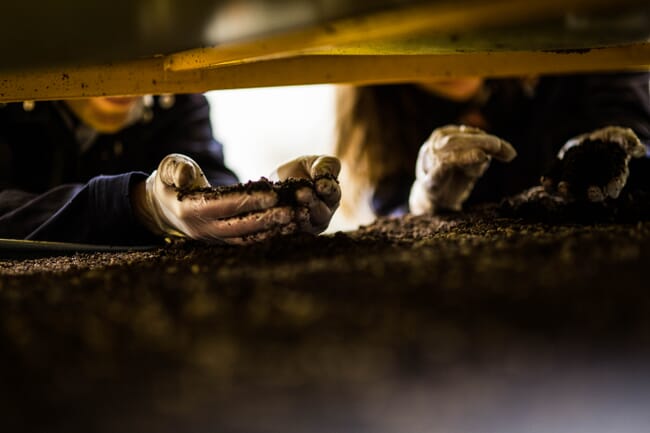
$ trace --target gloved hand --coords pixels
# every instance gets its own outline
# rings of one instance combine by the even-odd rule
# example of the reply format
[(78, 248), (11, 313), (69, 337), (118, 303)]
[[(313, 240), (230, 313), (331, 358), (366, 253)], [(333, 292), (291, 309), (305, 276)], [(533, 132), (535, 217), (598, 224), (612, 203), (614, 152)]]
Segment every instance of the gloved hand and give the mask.
[(200, 194), (190, 194), (179, 200), (178, 191), (211, 186), (198, 165), (189, 157), (179, 154), (170, 154), (163, 159), (156, 170), (146, 180), (144, 188), (132, 194), (135, 211), (141, 220), (152, 232), (163, 235), (170, 235), (210, 241), (222, 241), (233, 244), (243, 244), (259, 241), (281, 233), (290, 233), (296, 230), (297, 225), (294, 221), (295, 211), (290, 207), (275, 207), (279, 199), (274, 191), (236, 192), (226, 194), (218, 198), (207, 198)]
[(429, 139), (421, 146), (416, 163), (416, 179), (412, 186), (409, 198), (410, 212), (416, 215), (446, 210), (459, 211), (472, 190), (476, 181), (487, 169), (493, 157), (501, 161), (510, 162), (516, 155), (516, 151), (508, 142), (474, 127), (449, 125), (435, 129)]
[(542, 177), (541, 182), (547, 192), (552, 193), (557, 193), (567, 200), (575, 200), (586, 199), (592, 202), (601, 202), (608, 198), (616, 199), (625, 185), (629, 174), (628, 163), (632, 157), (638, 158), (645, 155), (645, 148), (636, 135), (631, 129), (613, 126), (609, 126), (589, 133), (580, 135), (568, 141), (560, 150), (554, 165), (546, 175)]
[(314, 188), (305, 187), (299, 188), (296, 192), (296, 201), (303, 206), (307, 212), (298, 216), (300, 230), (316, 234), (326, 229), (334, 213), (340, 204), (341, 192), (337, 179), (340, 171), (340, 161), (335, 157), (319, 155), (311, 155), (309, 156), (302, 156), (286, 163), (277, 168), (270, 176), (270, 180), (284, 181), (290, 178), (308, 179), (314, 181)]

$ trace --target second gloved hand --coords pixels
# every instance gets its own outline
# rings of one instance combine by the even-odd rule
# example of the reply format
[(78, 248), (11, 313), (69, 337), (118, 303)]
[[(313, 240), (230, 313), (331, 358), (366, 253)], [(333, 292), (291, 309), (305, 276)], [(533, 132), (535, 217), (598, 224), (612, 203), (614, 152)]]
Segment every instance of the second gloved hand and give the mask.
[(207, 198), (200, 194), (191, 194), (180, 200), (178, 195), (180, 191), (201, 188), (210, 186), (198, 164), (189, 157), (179, 154), (172, 154), (165, 157), (160, 163), (157, 170), (152, 173), (146, 181), (144, 187), (134, 192), (132, 198), (136, 214), (145, 225), (154, 233), (210, 241), (221, 241), (233, 244), (240, 244), (261, 241), (277, 234), (290, 233), (296, 231), (295, 212), (291, 207), (277, 207), (278, 197), (274, 191), (234, 192), (215, 198)]
[(476, 127), (449, 125), (435, 129), (429, 139), (421, 146), (416, 163), (416, 179), (412, 186), (409, 198), (410, 212), (417, 215), (447, 210), (459, 211), (472, 190), (476, 181), (487, 169), (493, 156), (500, 161), (509, 162), (516, 156), (516, 151), (509, 143), (493, 135), (488, 134)]
[(340, 162), (336, 157), (321, 155), (308, 155), (299, 157), (280, 166), (270, 175), (271, 180), (284, 181), (291, 178), (308, 179), (314, 182), (314, 188), (304, 187), (296, 190), (296, 201), (302, 205), (305, 212), (297, 216), (300, 230), (316, 234), (320, 233), (327, 228), (332, 217), (339, 205), (341, 197), (341, 191), (337, 180), (340, 170)]
[(615, 126), (608, 126), (576, 137), (566, 142), (560, 150), (552, 167), (541, 179), (542, 184), (548, 193), (556, 193), (567, 201), (582, 200), (593, 202), (602, 202), (608, 199), (617, 199), (625, 186), (629, 175), (629, 163), (632, 158), (640, 158), (645, 155), (646, 149), (632, 129)]

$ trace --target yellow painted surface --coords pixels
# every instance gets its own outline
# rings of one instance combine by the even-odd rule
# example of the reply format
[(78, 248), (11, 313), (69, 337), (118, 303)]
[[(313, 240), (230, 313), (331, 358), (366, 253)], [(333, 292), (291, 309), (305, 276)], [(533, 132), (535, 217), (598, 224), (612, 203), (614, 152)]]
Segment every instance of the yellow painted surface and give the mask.
[(0, 101), (59, 99), (107, 95), (200, 92), (216, 89), (223, 89), (323, 83), (379, 83), (415, 81), (440, 76), (462, 76), (475, 75), (499, 77), (540, 73), (624, 70), (650, 70), (650, 43), (563, 53), (515, 51), (428, 55), (306, 55), (233, 65), (225, 67), (183, 71), (165, 70), (163, 58), (148, 59), (118, 64), (34, 71), (0, 75)]
[[(562, 16), (566, 11), (595, 10), (611, 5), (611, 0), (486, 0), (460, 1), (431, 2), (421, 5), (392, 10), (355, 18), (350, 18), (296, 30), (213, 47), (190, 50), (170, 55), (165, 62), (166, 69), (174, 71), (189, 70), (287, 56), (298, 51), (319, 48), (331, 53), (336, 53), (336, 46), (415, 34), (428, 31), (444, 32), (486, 28), (518, 22), (528, 22), (550, 17)], [(635, 0), (619, 0), (617, 7), (640, 3)]]
[[(107, 95), (148, 94), (200, 92), (219, 89), (326, 83), (382, 83), (424, 80), (432, 77), (477, 75), (494, 77), (541, 73), (620, 70), (625, 69), (650, 70), (650, 42), (627, 39), (628, 33), (621, 32), (624, 44), (588, 50), (546, 51), (537, 49), (534, 40), (518, 41), (504, 33), (507, 48), (494, 51), (489, 44), (496, 44), (497, 39), (490, 39), (485, 46), (479, 37), (473, 43), (477, 50), (456, 52), (440, 38), (455, 31), (489, 29), (505, 29), (507, 25), (521, 25), (538, 19), (563, 16), (566, 11), (612, 9), (612, 0), (440, 0), (388, 10), (373, 14), (344, 19), (215, 47), (193, 50), (141, 60), (83, 66), (64, 66), (41, 69), (0, 71), (0, 102), (74, 98)], [(616, 11), (627, 5), (644, 12), (648, 7), (637, 0), (617, 0)], [(560, 45), (566, 47), (600, 46), (597, 34), (586, 37), (582, 45)], [(550, 27), (547, 34), (541, 33), (541, 42), (559, 40), (561, 36)]]

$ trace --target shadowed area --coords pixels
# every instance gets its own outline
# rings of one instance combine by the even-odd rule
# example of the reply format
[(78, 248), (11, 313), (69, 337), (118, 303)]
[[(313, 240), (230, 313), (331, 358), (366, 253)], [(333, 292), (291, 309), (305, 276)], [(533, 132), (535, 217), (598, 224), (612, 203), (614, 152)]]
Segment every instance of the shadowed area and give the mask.
[(206, 246), (184, 241), (150, 252), (81, 254), (66, 257), (0, 262), (0, 383), (0, 406), (5, 426), (13, 431), (23, 430), (304, 432), (349, 431), (372, 432), (466, 432), (645, 431), (650, 420), (646, 409), (650, 400), (650, 303), (644, 266), (650, 256), (650, 223), (535, 223), (501, 215), (503, 206), (461, 216), (386, 218), (357, 231), (317, 237), (297, 236), (248, 247)]

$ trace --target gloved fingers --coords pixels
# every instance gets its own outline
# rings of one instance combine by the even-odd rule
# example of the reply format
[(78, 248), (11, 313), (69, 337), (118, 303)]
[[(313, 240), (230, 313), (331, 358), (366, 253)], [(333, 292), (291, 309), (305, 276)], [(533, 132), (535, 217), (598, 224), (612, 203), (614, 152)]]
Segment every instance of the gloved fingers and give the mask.
[(444, 179), (451, 167), (457, 167), (466, 170), (468, 175), (475, 177), (482, 175), (490, 161), (491, 157), (480, 148), (474, 147), (439, 153), (435, 153), (427, 146), (423, 146), (420, 150), (418, 159), (416, 163), (416, 177), (425, 178), (432, 178), (434, 182)]
[(645, 147), (632, 129), (614, 126), (609, 126), (591, 132), (579, 135), (567, 141), (562, 147), (558, 153), (558, 158), (562, 159), (569, 149), (582, 144), (587, 141), (601, 141), (615, 143), (619, 145), (628, 155), (637, 158), (645, 156), (646, 152)]
[(423, 180), (417, 178), (412, 187), (409, 199), (410, 211), (416, 214), (429, 213), (445, 210), (460, 211), (463, 203), (470, 194), (477, 177), (468, 176), (461, 167), (448, 165), (437, 171), (431, 179)]
[(266, 191), (240, 192), (228, 193), (216, 198), (212, 198), (205, 194), (198, 193), (187, 196), (180, 202), (176, 201), (178, 208), (179, 217), (183, 218), (197, 215), (201, 218), (207, 220), (211, 220), (227, 218), (247, 213), (266, 210), (274, 207), (278, 201), (278, 197), (275, 191), (270, 190)]
[[(605, 201), (609, 196), (609, 192), (606, 187), (602, 188), (596, 185), (589, 185), (582, 195), (590, 202), (596, 203)], [(559, 195), (568, 201), (572, 201), (576, 199), (576, 195), (573, 191), (573, 187), (568, 181), (560, 181), (557, 188)], [(614, 193), (617, 198), (620, 191)]]
[(279, 166), (269, 177), (271, 180), (278, 181), (283, 181), (289, 178), (305, 178), (310, 179), (311, 177), (310, 173), (312, 164), (319, 157), (316, 155), (309, 156), (302, 156), (287, 162)]
[(164, 185), (179, 189), (192, 189), (196, 188), (209, 187), (210, 185), (198, 164), (193, 160), (187, 156), (182, 154), (169, 154), (160, 163), (157, 170), (159, 178)]
[(547, 176), (541, 176), (540, 181), (541, 184), (545, 191), (550, 194), (554, 193), (556, 190), (556, 184), (555, 180), (551, 177)]
[(610, 126), (599, 129), (587, 135), (590, 140), (599, 140), (617, 143), (630, 155), (637, 158), (644, 156), (646, 152), (645, 148), (638, 137), (632, 129), (614, 126)]
[(329, 223), (335, 210), (338, 206), (338, 203), (332, 208), (326, 203), (310, 188), (300, 188), (296, 193), (296, 198), (298, 202), (308, 210), (307, 219), (297, 218), (301, 223), (301, 228), (306, 231), (313, 233), (319, 233), (325, 229)]
[(587, 188), (586, 195), (587, 199), (592, 202), (600, 202), (604, 201), (607, 197), (607, 196), (604, 190), (599, 187), (595, 185), (592, 185)]
[(327, 205), (331, 209), (336, 209), (340, 203), (341, 197), (341, 191), (339, 183), (334, 179), (323, 177), (315, 181), (315, 189), (316, 193)]
[(478, 128), (466, 125), (455, 125), (451, 124), (436, 128), (433, 132), (431, 138), (435, 141), (447, 136), (461, 134), (472, 134), (476, 135), (481, 134), (485, 134), (485, 131)]
[(465, 172), (465, 167), (453, 165), (445, 165), (432, 176), (428, 188), (433, 194), (437, 195), (452, 191), (456, 191), (458, 189), (465, 189), (469, 183), (470, 185), (475, 178), (468, 176)]
[(255, 212), (240, 216), (222, 219), (211, 220), (199, 219), (191, 224), (191, 237), (202, 239), (209, 238), (225, 239), (229, 238), (250, 236), (260, 232), (264, 232), (293, 222), (294, 213), (292, 207), (278, 207), (259, 212)]
[(460, 134), (448, 136), (439, 141), (434, 144), (437, 153), (441, 154), (477, 148), (501, 161), (508, 162), (515, 158), (517, 153), (510, 143), (493, 135), (482, 133), (484, 134)]
[(409, 196), (409, 211), (414, 215), (432, 214), (435, 210), (432, 198), (431, 199), (430, 189), (423, 182), (418, 179), (416, 179), (413, 184)]
[(608, 196), (614, 199), (618, 198), (621, 192), (625, 186), (629, 172), (627, 172), (615, 178), (610, 181), (604, 188), (604, 193)]
[(486, 162), (490, 160), (490, 156), (480, 148), (468, 148), (466, 149), (462, 149), (452, 152), (447, 152), (444, 154), (439, 156), (443, 165), (463, 166), (467, 166), (479, 164)]
[(570, 183), (566, 181), (560, 181), (557, 185), (557, 191), (559, 195), (563, 198), (568, 201), (572, 201), (574, 198), (572, 191), (572, 189)]
[(619, 196), (627, 181), (628, 174), (626, 172), (620, 174), (612, 179), (606, 185), (590, 185), (587, 189), (586, 195), (588, 200), (592, 202), (602, 202), (608, 198), (617, 199)]
[(316, 193), (327, 205), (331, 209), (336, 209), (340, 201), (341, 195), (340, 185), (336, 179), (340, 173), (341, 165), (339, 159), (331, 156), (323, 155), (315, 158), (311, 164), (310, 171), (311, 178), (315, 183), (314, 188)]
[(297, 158), (281, 165), (270, 175), (270, 179), (278, 181), (282, 181), (291, 178), (304, 178), (314, 180), (322, 176), (330, 176), (337, 177), (340, 171), (340, 161), (335, 157), (324, 155), (305, 155)]
[(298, 226), (294, 221), (286, 225), (277, 227), (264, 231), (255, 233), (245, 236), (225, 238), (221, 240), (232, 245), (241, 245), (239, 246), (249, 245), (262, 242), (278, 236), (282, 236), (292, 234), (298, 232)]
[(616, 199), (619, 197), (627, 181), (628, 171), (623, 171), (617, 176), (613, 178), (605, 185), (588, 185), (583, 193), (573, 184), (566, 180), (561, 180), (556, 184), (555, 179), (546, 176), (542, 176), (541, 183), (547, 193), (557, 193), (567, 201), (571, 201), (582, 196), (592, 202), (602, 202), (609, 198)]
[(312, 179), (316, 179), (320, 177), (327, 176), (332, 176), (336, 178), (340, 174), (341, 165), (339, 159), (335, 157), (324, 155), (322, 155), (315, 158), (311, 163), (309, 172)]

